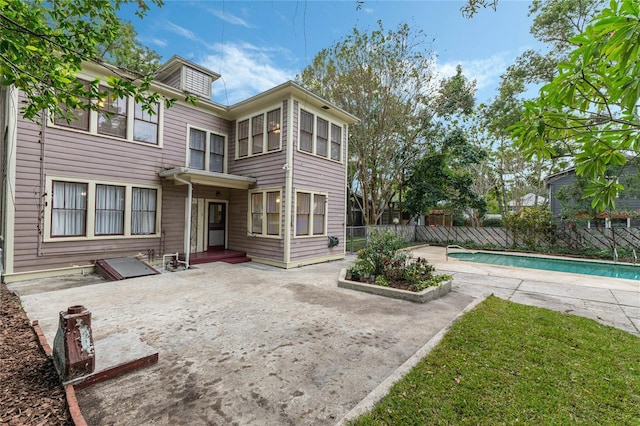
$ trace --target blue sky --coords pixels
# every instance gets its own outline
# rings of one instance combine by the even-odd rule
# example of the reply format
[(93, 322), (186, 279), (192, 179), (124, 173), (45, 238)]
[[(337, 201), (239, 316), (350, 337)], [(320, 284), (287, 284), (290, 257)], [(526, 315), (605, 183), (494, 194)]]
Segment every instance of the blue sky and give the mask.
[(453, 76), (457, 64), (462, 64), (465, 75), (477, 81), (477, 102), (487, 102), (494, 96), (499, 77), (522, 51), (538, 45), (529, 33), (532, 18), (528, 17), (528, 1), (500, 0), (497, 11), (489, 9), (480, 11), (473, 19), (465, 19), (459, 11), (464, 2), (450, 0), (432, 1), (390, 1), (366, 0), (358, 11), (355, 0), (326, 1), (310, 0), (284, 1), (262, 0), (256, 1), (166, 0), (162, 8), (153, 7), (142, 21), (133, 14), (133, 9), (124, 9), (120, 16), (131, 21), (137, 29), (140, 41), (160, 53), (165, 61), (175, 53), (223, 75), (213, 86), (213, 100), (225, 105), (231, 105), (294, 78), (314, 57), (320, 50), (331, 46), (348, 35), (355, 26), (361, 31), (370, 31), (377, 27), (377, 21), (381, 20), (385, 30), (394, 29), (403, 21), (415, 30), (423, 30), (433, 41), (424, 48), (433, 50), (437, 58), (437, 69), (441, 76)]

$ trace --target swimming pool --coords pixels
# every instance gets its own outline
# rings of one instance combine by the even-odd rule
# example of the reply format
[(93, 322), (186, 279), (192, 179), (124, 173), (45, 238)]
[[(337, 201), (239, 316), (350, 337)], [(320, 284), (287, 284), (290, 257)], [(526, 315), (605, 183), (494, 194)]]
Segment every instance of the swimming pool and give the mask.
[(598, 276), (640, 280), (640, 266), (635, 265), (573, 260), (514, 255), (500, 253), (478, 252), (454, 252), (447, 255), (461, 260), (480, 263), (537, 269), (590, 275), (594, 276)]

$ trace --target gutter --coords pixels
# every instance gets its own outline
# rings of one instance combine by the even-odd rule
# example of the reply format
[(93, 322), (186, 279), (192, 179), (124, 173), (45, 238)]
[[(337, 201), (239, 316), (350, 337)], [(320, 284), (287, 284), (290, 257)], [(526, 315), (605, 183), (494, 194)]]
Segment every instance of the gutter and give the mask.
[(185, 269), (189, 269), (190, 253), (191, 226), (192, 208), (192, 190), (193, 190), (191, 182), (180, 178), (178, 174), (174, 174), (173, 179), (188, 186), (188, 195), (187, 214), (185, 220), (185, 240), (184, 244), (185, 262)]

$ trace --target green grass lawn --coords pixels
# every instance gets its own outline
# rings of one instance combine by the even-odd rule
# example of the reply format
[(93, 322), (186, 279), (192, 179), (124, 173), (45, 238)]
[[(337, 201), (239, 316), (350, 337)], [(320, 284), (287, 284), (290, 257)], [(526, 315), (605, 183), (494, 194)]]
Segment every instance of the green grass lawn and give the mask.
[(355, 425), (511, 425), (515, 424), (552, 425), (582, 424), (589, 425), (640, 425), (640, 338), (585, 318), (565, 314), (545, 309), (516, 304), (492, 296), (457, 321), (439, 345), (406, 376), (392, 387), (389, 394), (375, 406), (374, 410), (349, 423)]

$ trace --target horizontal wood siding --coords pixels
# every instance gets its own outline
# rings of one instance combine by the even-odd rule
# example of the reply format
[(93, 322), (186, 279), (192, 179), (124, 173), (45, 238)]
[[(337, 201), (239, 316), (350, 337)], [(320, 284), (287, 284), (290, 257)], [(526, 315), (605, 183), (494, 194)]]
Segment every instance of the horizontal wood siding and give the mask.
[[(287, 203), (285, 191), (286, 170), (282, 169), (286, 161), (287, 121), (286, 117), (287, 109), (287, 102), (282, 103), (282, 150), (235, 160), (235, 121), (233, 125), (233, 132), (230, 138), (229, 173), (237, 175), (256, 177), (257, 181), (250, 189), (280, 189), (282, 192), (281, 207)], [(246, 251), (251, 256), (282, 262), (284, 258), (284, 209), (281, 213), (281, 239), (269, 238), (248, 235), (248, 210), (249, 199), (247, 191), (233, 190), (230, 195), (229, 216), (229, 248)]]
[[(291, 261), (295, 262), (307, 259), (321, 258), (338, 255), (344, 253), (344, 244), (346, 209), (346, 179), (345, 175), (346, 167), (345, 163), (340, 163), (299, 151), (297, 147), (297, 132), (294, 132), (294, 154), (293, 183), (294, 197), (296, 191), (309, 191), (326, 192), (328, 196), (328, 205), (327, 236), (307, 237), (293, 237), (291, 248)], [(347, 136), (347, 126), (343, 125), (342, 138), (342, 159), (346, 158)], [(328, 248), (328, 236), (336, 236), (339, 240), (339, 246)], [(299, 110), (295, 104), (294, 109), (294, 128), (297, 128)], [(296, 212), (292, 205), (292, 220), (296, 221)]]
[[(171, 181), (162, 182), (157, 173), (163, 169), (185, 165), (187, 141), (187, 124), (229, 135), (230, 122), (192, 108), (177, 104), (164, 111), (163, 136), (163, 147), (135, 143), (61, 128), (45, 127), (41, 136), (42, 127), (31, 122), (20, 119), (18, 125), (18, 146), (16, 152), (17, 163), (15, 200), (16, 212), (14, 247), (14, 273), (25, 272), (90, 264), (96, 259), (147, 254), (153, 249), (157, 257), (164, 253), (183, 250), (185, 185), (177, 186)], [(73, 178), (82, 180), (103, 181), (139, 185), (163, 185), (161, 237), (97, 239), (77, 241), (59, 241), (43, 242), (40, 233), (43, 229), (44, 211), (38, 201), (46, 199), (44, 184), (47, 177)], [(40, 162), (42, 146), (44, 153)]]
[(181, 77), (182, 73), (182, 67), (180, 67), (172, 74), (166, 78), (163, 82), (168, 85), (175, 88), (180, 90)]

